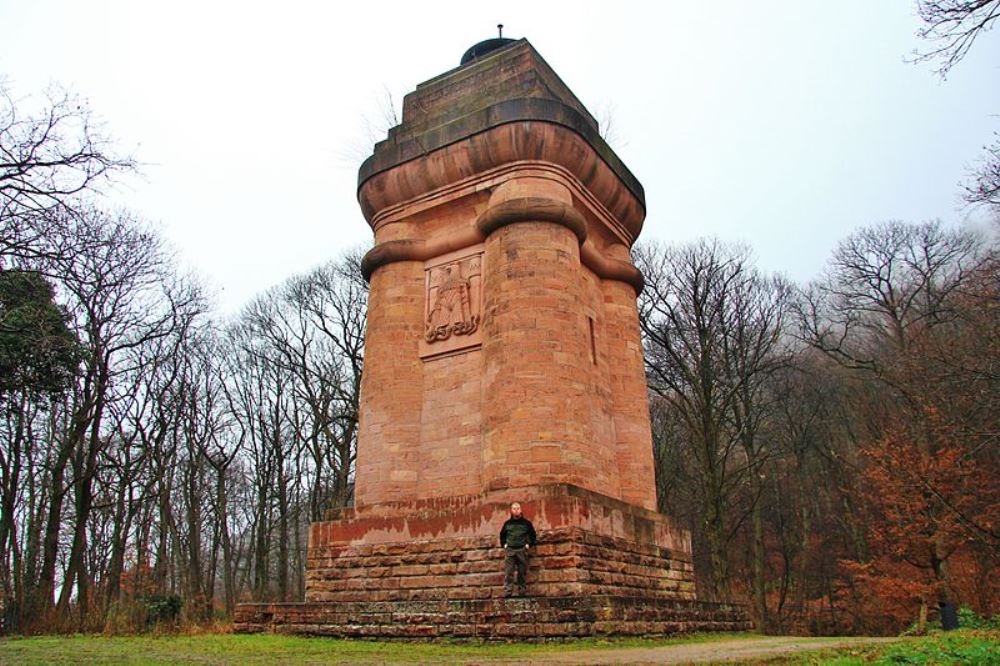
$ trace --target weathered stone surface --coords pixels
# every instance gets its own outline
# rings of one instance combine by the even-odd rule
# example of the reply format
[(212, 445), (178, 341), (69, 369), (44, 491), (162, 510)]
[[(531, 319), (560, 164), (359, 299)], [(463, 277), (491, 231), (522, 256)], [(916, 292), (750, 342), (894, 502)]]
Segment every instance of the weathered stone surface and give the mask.
[[(377, 168), (363, 169), (359, 198), (375, 233), (376, 247), (367, 255), (364, 270), (370, 277), (369, 327), (360, 414), (356, 506), (462, 495), (548, 483), (569, 483), (652, 510), (655, 500), (648, 408), (634, 295), (642, 280), (628, 255), (645, 215), (641, 189), (627, 170), (611, 168), (604, 144), (576, 127), (541, 116), (473, 127), (434, 149), (431, 133), (464, 127), (460, 118), (517, 98), (557, 102), (579, 114), (586, 111), (526, 41), (428, 83), (407, 97), (401, 126), (376, 148)], [(425, 147), (411, 156), (405, 147), (415, 142)], [(486, 92), (475, 82), (496, 79)]]
[[(745, 612), (737, 607), (697, 603), (687, 541), (676, 541), (662, 515), (564, 484), (511, 491), (528, 495), (525, 506), (535, 510), (540, 538), (528, 564), (528, 600), (502, 599), (502, 550), (498, 546), (494, 520), (445, 522), (466, 509), (506, 511), (507, 496), (457, 498), (359, 511), (350, 509), (332, 513), (334, 520), (313, 524), (307, 566), (307, 595), (305, 604), (241, 604), (236, 619), (236, 631), (278, 631), (336, 636), (418, 638), (461, 636), (488, 638), (534, 638), (604, 634), (639, 635), (715, 629), (735, 630), (749, 627)], [(394, 512), (401, 522), (400, 533), (413, 532), (417, 537), (403, 541), (368, 541), (365, 527), (381, 531)], [(479, 524), (488, 527), (487, 533), (476, 534)]]
[[(535, 141), (522, 141), (511, 146), (516, 159), (538, 159), (537, 150), (546, 151), (542, 124), (568, 128), (567, 136), (577, 137), (588, 146), (587, 150), (563, 155), (555, 160), (566, 160), (590, 190), (600, 194), (615, 192), (623, 183), (631, 196), (609, 198), (606, 204), (620, 220), (642, 224), (642, 214), (636, 219), (628, 213), (644, 206), (644, 189), (599, 134), (597, 122), (526, 39), (473, 65), (458, 68), (420, 84), (403, 100), (403, 123), (389, 131), (388, 139), (376, 145), (374, 153), (359, 170), (359, 185), (363, 188), (373, 181), (380, 186), (379, 175), (392, 172), (406, 162), (436, 163), (444, 147), (467, 138), (490, 134), (493, 129), (535, 123), (529, 130)], [(469, 155), (477, 160), (470, 170), (484, 172), (509, 147), (493, 136), (488, 136), (488, 151), (478, 148)], [(373, 199), (361, 196), (362, 211), (370, 218), (375, 209), (397, 199)], [(588, 154), (596, 156), (602, 164), (588, 168), (576, 160)], [(558, 155), (565, 146), (560, 142), (550, 154)], [(402, 190), (405, 200), (415, 196), (411, 190)], [(398, 180), (398, 172), (390, 177)]]
[(401, 551), (407, 542), (418, 541), (433, 544), (436, 539), (471, 536), (487, 537), (496, 540), (499, 528), (507, 516), (510, 502), (518, 500), (539, 531), (577, 526), (588, 533), (667, 548), (676, 553), (690, 553), (689, 533), (675, 527), (667, 517), (643, 507), (569, 484), (552, 483), (543, 485), (529, 485), (464, 496), (434, 497), (413, 501), (390, 502), (331, 511), (327, 521), (312, 523), (309, 546), (386, 544), (387, 549)]
[[(502, 596), (502, 552), (495, 536), (441, 538), (390, 545), (380, 544), (352, 546), (336, 545), (311, 547), (307, 565), (307, 602), (404, 601), (493, 598)], [(654, 544), (640, 544), (632, 540), (598, 535), (576, 527), (540, 531), (538, 544), (529, 560), (528, 587), (532, 596), (541, 597), (592, 594), (622, 594), (655, 598), (691, 600), (695, 598), (691, 564), (685, 552), (675, 553)]]
[[(616, 634), (638, 635), (749, 627), (742, 609), (696, 601), (689, 535), (657, 512), (648, 401), (636, 307), (642, 277), (629, 256), (646, 214), (643, 188), (597, 133), (596, 121), (529, 43), (522, 40), (422, 84), (404, 100), (403, 119), (360, 170), (358, 197), (376, 239), (361, 268), (370, 285), (365, 362), (361, 390), (354, 508), (336, 511), (310, 528), (305, 604), (242, 604), (236, 613), (236, 631), (272, 631), (352, 637), (430, 638), (452, 636), (504, 639)], [(540, 534), (528, 571), (529, 600), (502, 600), (502, 558), (497, 536), (512, 501), (519, 501)]]
[(474, 638), (490, 640), (531, 640), (602, 635), (658, 635), (704, 631), (742, 631), (751, 627), (743, 609), (736, 606), (693, 601), (654, 599), (616, 594), (531, 598), (421, 601), (314, 603), (290, 604), (242, 604), (237, 609), (236, 631), (242, 633), (258, 632), (293, 633), (348, 638)]

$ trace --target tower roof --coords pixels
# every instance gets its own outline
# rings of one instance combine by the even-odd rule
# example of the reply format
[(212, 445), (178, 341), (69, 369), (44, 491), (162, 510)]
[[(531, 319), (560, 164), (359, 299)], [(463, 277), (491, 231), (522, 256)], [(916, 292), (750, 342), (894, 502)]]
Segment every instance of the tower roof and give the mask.
[(468, 49), (461, 58), (460, 65), (465, 65), (492, 52), (505, 47), (516, 42), (516, 39), (497, 37), (499, 38), (492, 38), (479, 42)]
[[(526, 39), (493, 38), (474, 45), (463, 57), (464, 64), (421, 83), (404, 98), (401, 124), (389, 130), (387, 138), (375, 145), (373, 155), (362, 164), (359, 171), (359, 195), (367, 182), (408, 162), (425, 158), (436, 151), (505, 126), (528, 123), (539, 123), (557, 126), (574, 133), (590, 147), (631, 194), (634, 203), (641, 210), (622, 215), (623, 219), (638, 219), (639, 226), (644, 215), (645, 202), (643, 187), (600, 135), (597, 121), (571, 90)], [(488, 150), (476, 159), (488, 161), (499, 157), (498, 152)], [(365, 197), (360, 197), (367, 218), (372, 214)]]

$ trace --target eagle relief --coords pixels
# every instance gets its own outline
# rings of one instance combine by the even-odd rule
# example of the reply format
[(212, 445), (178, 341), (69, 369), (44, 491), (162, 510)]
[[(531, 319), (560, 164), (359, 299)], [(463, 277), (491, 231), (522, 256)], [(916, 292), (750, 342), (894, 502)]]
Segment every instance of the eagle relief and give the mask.
[(453, 336), (468, 336), (476, 332), (480, 324), (480, 299), (481, 255), (475, 255), (430, 268), (428, 272), (427, 310), (424, 338), (428, 344), (447, 340)]

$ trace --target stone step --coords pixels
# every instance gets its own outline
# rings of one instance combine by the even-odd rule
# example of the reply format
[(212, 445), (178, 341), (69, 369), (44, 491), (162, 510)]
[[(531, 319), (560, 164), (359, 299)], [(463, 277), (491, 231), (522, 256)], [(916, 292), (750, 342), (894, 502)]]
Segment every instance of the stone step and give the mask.
[(753, 628), (744, 608), (736, 605), (683, 600), (654, 599), (613, 595), (596, 596), (422, 601), (381, 601), (326, 603), (276, 603), (242, 604), (237, 607), (234, 628), (237, 633), (271, 632), (351, 638), (471, 638), (492, 640), (527, 639), (605, 635), (663, 635), (701, 631), (741, 631)]

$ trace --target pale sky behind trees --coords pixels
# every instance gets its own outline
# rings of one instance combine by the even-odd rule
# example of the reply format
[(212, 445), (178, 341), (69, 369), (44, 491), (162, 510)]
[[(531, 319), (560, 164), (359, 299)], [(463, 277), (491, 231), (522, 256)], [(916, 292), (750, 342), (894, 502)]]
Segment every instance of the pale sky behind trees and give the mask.
[(356, 202), (357, 167), (383, 133), (387, 94), (399, 105), (415, 85), (456, 66), (466, 47), (496, 34), (496, 23), (505, 23), (504, 36), (527, 38), (600, 121), (611, 117), (610, 143), (646, 189), (648, 212), (643, 238), (682, 242), (706, 235), (750, 244), (761, 268), (804, 282), (819, 274), (835, 243), (861, 225), (893, 219), (988, 226), (988, 213), (962, 207), (959, 186), (1000, 127), (1000, 31), (987, 32), (944, 82), (934, 74), (934, 64), (909, 64), (912, 51), (927, 47), (914, 35), (919, 26), (912, 0), (790, 0), (691, 2), (281, 2), (0, 1), (0, 72), (17, 99), (40, 95), (49, 84), (61, 84), (86, 100), (120, 147), (143, 163), (142, 176), (120, 182), (109, 201), (128, 207), (160, 226), (185, 265), (203, 276), (224, 312), (234, 312), (254, 295), (347, 249), (370, 244), (371, 234)]

